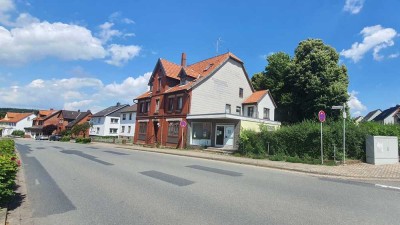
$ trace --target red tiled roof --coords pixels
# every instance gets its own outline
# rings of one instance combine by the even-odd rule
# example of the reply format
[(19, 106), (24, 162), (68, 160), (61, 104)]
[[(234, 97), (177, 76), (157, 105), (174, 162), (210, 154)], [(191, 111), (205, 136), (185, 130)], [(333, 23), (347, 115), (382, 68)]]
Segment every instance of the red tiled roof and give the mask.
[(255, 92), (246, 99), (243, 103), (243, 104), (258, 103), (268, 92), (268, 90), (260, 90), (262, 91), (257, 91)]
[(184, 85), (180, 85), (172, 87), (165, 91), (164, 93), (170, 93), (182, 90), (186, 90), (190, 88), (190, 86), (194, 83), (192, 82), (188, 82), (188, 83)]
[(148, 91), (135, 98), (136, 99), (140, 99), (147, 98), (151, 96), (151, 93), (152, 92)]
[(164, 59), (160, 59), (161, 64), (164, 69), (165, 72), (167, 77), (170, 77), (176, 79), (180, 79), (178, 76), (181, 69), (181, 66), (174, 63), (168, 61)]
[(0, 122), (15, 123), (16, 123), (33, 114), (34, 113), (21, 113), (7, 112), (5, 118), (1, 119)]

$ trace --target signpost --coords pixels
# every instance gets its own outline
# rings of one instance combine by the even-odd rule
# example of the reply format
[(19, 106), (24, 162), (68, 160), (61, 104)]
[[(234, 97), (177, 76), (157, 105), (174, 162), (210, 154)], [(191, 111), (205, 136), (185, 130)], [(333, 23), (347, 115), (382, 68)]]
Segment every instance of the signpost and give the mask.
[(181, 128), (182, 132), (182, 136), (181, 134), (182, 138), (181, 145), (181, 149), (183, 149), (184, 133), (183, 131), (186, 126), (187, 126), (187, 122), (184, 120), (183, 119), (180, 123), (180, 125), (182, 129)]
[(343, 106), (332, 106), (332, 109), (340, 110), (342, 111), (343, 123), (343, 165), (345, 165), (345, 147), (346, 149), (345, 140), (346, 136), (345, 133), (346, 129), (345, 128), (345, 121), (347, 117), (346, 110), (346, 105), (347, 104), (343, 103)]
[(323, 128), (322, 123), (326, 121), (326, 115), (324, 111), (322, 110), (320, 110), (318, 114), (318, 118), (321, 124), (321, 164), (323, 164)]

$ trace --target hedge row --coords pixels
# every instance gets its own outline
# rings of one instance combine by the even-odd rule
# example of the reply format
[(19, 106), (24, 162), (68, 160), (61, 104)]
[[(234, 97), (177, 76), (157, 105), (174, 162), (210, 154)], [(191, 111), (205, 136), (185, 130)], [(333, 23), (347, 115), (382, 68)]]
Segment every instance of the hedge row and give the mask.
[[(283, 126), (277, 131), (273, 132), (267, 131), (266, 127), (261, 126), (261, 132), (256, 132), (249, 130), (242, 130), (239, 141), (239, 153), (246, 156), (260, 158), (264, 158), (268, 153), (268, 145), (269, 147), (269, 155), (274, 155), (273, 159), (289, 157), (296, 157), (310, 161), (320, 158), (320, 122), (306, 121), (301, 123), (289, 126)], [(358, 125), (351, 121), (346, 121), (346, 157), (362, 160), (365, 160), (365, 140), (367, 135), (392, 136), (398, 136), (400, 140), (400, 125), (385, 125), (373, 122), (363, 123)], [(323, 137), (324, 159), (333, 159), (334, 146), (336, 146), (336, 153), (337, 157), (341, 157), (343, 148), (343, 121), (329, 122), (323, 124)]]
[(83, 143), (84, 144), (92, 142), (91, 141), (91, 139), (89, 138), (79, 138), (81, 137), (75, 139), (76, 144), (77, 143)]
[(14, 194), (15, 180), (18, 169), (18, 162), (15, 151), (15, 145), (13, 140), (9, 139), (2, 139), (0, 142), (0, 205), (6, 203)]

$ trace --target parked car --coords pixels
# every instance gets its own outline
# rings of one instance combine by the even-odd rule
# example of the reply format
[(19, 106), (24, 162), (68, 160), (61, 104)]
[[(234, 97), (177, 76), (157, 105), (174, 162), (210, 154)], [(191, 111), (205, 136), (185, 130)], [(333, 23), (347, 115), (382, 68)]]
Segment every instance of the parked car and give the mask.
[(50, 138), (48, 136), (44, 135), (37, 135), (35, 138), (35, 140), (47, 140)]
[(59, 140), (63, 137), (61, 135), (55, 134), (56, 135), (52, 135), (49, 137), (49, 141), (61, 141)]

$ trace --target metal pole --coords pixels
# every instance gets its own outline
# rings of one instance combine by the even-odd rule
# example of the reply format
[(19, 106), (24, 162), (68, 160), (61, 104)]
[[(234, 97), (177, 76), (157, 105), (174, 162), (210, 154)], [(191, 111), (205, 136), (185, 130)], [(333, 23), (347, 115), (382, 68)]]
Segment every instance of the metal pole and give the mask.
[(267, 142), (268, 150), (268, 155), (270, 155), (270, 153), (269, 142)]
[[(345, 122), (346, 118), (343, 118), (343, 164), (345, 164)], [(345, 113), (344, 111), (343, 113)]]
[(336, 165), (336, 147), (333, 143), (334, 153), (334, 161)]
[(183, 131), (184, 127), (181, 127), (182, 131), (182, 138), (181, 149), (183, 149)]
[(321, 164), (323, 164), (323, 136), (322, 125), (322, 121), (321, 123)]

